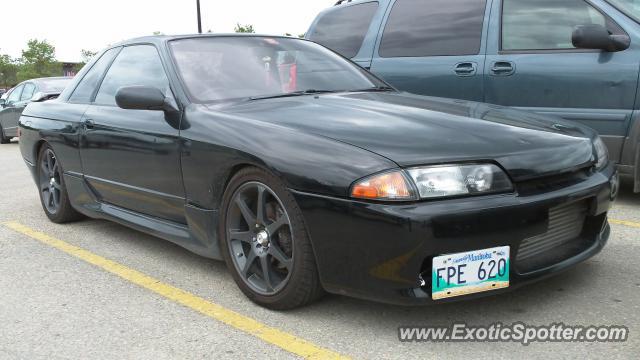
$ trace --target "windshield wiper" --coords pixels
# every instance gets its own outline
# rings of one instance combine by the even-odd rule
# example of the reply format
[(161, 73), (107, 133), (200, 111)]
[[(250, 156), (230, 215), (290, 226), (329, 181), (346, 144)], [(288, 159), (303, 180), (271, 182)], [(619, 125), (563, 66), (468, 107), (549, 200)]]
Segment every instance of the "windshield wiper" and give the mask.
[(362, 89), (359, 89), (349, 90), (349, 92), (384, 92), (395, 91), (395, 89), (389, 86), (378, 86), (374, 87)]
[(291, 92), (289, 93), (276, 94), (272, 95), (258, 96), (250, 97), (249, 100), (256, 100), (269, 99), (278, 98), (291, 97), (308, 95), (317, 94), (328, 93), (339, 92), (336, 90), (323, 90), (307, 89), (309, 90)]

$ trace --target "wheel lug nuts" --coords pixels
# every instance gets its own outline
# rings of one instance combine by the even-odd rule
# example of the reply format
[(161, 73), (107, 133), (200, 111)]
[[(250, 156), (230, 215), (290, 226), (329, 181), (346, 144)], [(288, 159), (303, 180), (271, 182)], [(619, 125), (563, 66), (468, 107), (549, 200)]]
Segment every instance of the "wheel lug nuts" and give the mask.
[(238, 253), (237, 256), (239, 257), (243, 257), (243, 253)]

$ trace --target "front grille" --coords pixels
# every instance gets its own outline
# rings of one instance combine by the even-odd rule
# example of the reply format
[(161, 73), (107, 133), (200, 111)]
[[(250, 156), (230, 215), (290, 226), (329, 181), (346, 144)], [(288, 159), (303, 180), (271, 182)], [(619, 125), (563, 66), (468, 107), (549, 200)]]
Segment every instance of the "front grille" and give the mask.
[(572, 203), (559, 206), (549, 209), (549, 213), (548, 228), (546, 233), (526, 239), (521, 243), (516, 256), (516, 262), (523, 263), (530, 259), (544, 256), (552, 250), (565, 247), (580, 237), (583, 230), (587, 213), (587, 204), (585, 200), (580, 202)]
[(589, 169), (583, 169), (577, 171), (539, 178), (529, 180), (516, 183), (516, 188), (520, 196), (527, 196), (548, 192), (574, 185), (583, 181), (587, 180), (590, 175)]

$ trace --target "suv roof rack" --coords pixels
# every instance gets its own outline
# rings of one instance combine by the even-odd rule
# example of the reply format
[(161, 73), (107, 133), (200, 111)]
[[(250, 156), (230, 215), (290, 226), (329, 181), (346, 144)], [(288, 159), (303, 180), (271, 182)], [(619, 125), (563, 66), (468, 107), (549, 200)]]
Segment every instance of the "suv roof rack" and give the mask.
[(336, 6), (340, 5), (344, 3), (348, 3), (352, 1), (353, 0), (338, 0), (335, 4), (334, 6)]

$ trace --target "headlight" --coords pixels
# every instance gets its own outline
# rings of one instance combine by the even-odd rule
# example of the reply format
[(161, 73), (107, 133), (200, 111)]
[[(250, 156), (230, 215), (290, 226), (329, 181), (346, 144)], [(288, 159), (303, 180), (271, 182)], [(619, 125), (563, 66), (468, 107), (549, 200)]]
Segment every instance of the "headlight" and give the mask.
[(599, 136), (595, 139), (594, 144), (594, 146), (596, 158), (597, 159), (596, 166), (597, 169), (600, 169), (606, 165), (608, 161), (608, 150), (606, 146), (600, 137)]
[(492, 164), (480, 164), (476, 165), (451, 165), (426, 167), (409, 169), (408, 172), (416, 186), (420, 197), (426, 199), (430, 198), (488, 193), (507, 192), (513, 190), (512, 184), (506, 174), (498, 167)]
[(512, 191), (513, 187), (507, 175), (498, 167), (492, 164), (475, 164), (471, 165), (447, 165), (412, 168), (405, 171), (399, 170), (373, 175), (358, 181), (351, 187), (351, 196), (355, 198), (374, 200), (393, 201), (427, 199), (442, 197), (507, 192)]
[(351, 196), (356, 198), (376, 200), (396, 201), (401, 200), (416, 200), (417, 197), (407, 178), (402, 170), (393, 171), (374, 175), (358, 181), (351, 187)]

